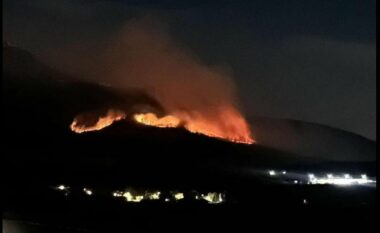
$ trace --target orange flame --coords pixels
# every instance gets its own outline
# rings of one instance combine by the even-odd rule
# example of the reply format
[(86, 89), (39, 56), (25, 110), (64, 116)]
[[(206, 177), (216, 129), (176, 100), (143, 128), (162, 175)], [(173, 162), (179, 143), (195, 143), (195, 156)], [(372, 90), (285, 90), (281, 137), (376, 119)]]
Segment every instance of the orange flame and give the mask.
[(70, 126), (71, 130), (77, 133), (81, 133), (91, 131), (100, 130), (110, 125), (115, 121), (118, 121), (123, 119), (127, 116), (124, 112), (112, 109), (107, 112), (106, 116), (102, 117), (99, 117), (96, 122), (95, 122), (91, 125), (87, 125), (85, 120), (86, 116), (84, 115), (80, 115), (75, 118)]
[(163, 128), (169, 128), (178, 127), (180, 123), (180, 121), (177, 117), (170, 115), (165, 116), (161, 118), (159, 118), (153, 113), (149, 113), (145, 114), (136, 114), (134, 115), (134, 119), (138, 122), (145, 125), (153, 126)]
[(135, 114), (134, 119), (139, 123), (146, 125), (164, 128), (178, 127), (182, 121), (184, 126), (189, 131), (193, 133), (198, 133), (212, 137), (219, 138), (238, 143), (250, 144), (254, 143), (248, 125), (242, 116), (231, 108), (225, 108), (221, 113), (221, 120), (210, 119), (198, 114), (193, 114), (191, 115), (185, 112), (179, 112), (159, 118), (154, 113), (140, 114)]
[(185, 128), (191, 132), (203, 134), (208, 136), (213, 137), (219, 138), (238, 143), (250, 144), (254, 143), (249, 127), (246, 121), (242, 115), (237, 111), (233, 108), (230, 107), (220, 108), (217, 116), (212, 116), (208, 117), (202, 114), (188, 114), (187, 112), (177, 113), (180, 118), (185, 122)]
[[(155, 113), (144, 113), (134, 114), (133, 117), (135, 121), (141, 124), (155, 127), (166, 128), (174, 128), (178, 127), (182, 124), (184, 128), (193, 133), (197, 133), (238, 143), (250, 144), (255, 143), (251, 135), (248, 125), (243, 117), (233, 108), (222, 108), (217, 118), (207, 117), (196, 112), (188, 113), (190, 112), (176, 112), (159, 118)], [(77, 133), (81, 133), (91, 131), (100, 130), (110, 125), (115, 121), (123, 120), (127, 115), (123, 112), (111, 109), (107, 112), (106, 116), (97, 118), (97, 121), (90, 125), (85, 121), (86, 115), (80, 115), (75, 118), (70, 126), (71, 130)]]

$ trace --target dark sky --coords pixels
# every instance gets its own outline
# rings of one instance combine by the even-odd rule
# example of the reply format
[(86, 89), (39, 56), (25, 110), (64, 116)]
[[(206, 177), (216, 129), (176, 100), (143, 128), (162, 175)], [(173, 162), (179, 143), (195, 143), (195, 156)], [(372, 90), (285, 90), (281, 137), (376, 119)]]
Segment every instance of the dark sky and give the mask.
[(131, 1), (81, 0), (16, 0), (3, 0), (3, 31), (5, 40), (13, 44), (30, 50), (37, 54), (50, 53), (74, 44), (96, 45), (109, 35), (120, 29), (129, 19), (152, 13), (167, 25), (173, 37), (183, 45), (193, 51), (205, 64), (220, 64), (230, 69), (233, 73), (239, 92), (241, 103), (247, 115), (254, 115), (295, 119), (323, 124), (357, 133), (371, 139), (376, 139), (376, 51), (376, 0), (315, 0), (212, 1), (205, 0), (183, 1), (170, 0), (162, 1), (135, 0)]

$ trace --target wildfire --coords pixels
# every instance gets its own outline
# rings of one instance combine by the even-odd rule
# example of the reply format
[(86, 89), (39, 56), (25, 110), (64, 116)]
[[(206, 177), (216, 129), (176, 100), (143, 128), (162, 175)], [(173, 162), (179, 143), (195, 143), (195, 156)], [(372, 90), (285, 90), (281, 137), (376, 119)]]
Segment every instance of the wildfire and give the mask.
[(227, 108), (221, 112), (221, 119), (209, 119), (197, 114), (193, 114), (191, 115), (185, 112), (179, 112), (159, 118), (154, 113), (138, 114), (133, 115), (136, 122), (146, 125), (163, 128), (169, 128), (178, 127), (182, 121), (184, 128), (193, 133), (197, 133), (212, 137), (219, 138), (238, 143), (252, 144), (254, 141), (251, 136), (249, 128), (243, 117), (237, 112)]
[(106, 116), (96, 118), (98, 119), (90, 125), (89, 126), (86, 120), (85, 122), (86, 116), (87, 115), (80, 115), (75, 118), (70, 126), (71, 130), (77, 133), (81, 133), (91, 131), (100, 130), (110, 125), (115, 121), (118, 121), (123, 119), (127, 116), (124, 112), (112, 109), (107, 112)]
[(149, 113), (145, 114), (136, 114), (134, 115), (134, 119), (138, 122), (142, 124), (147, 125), (163, 128), (169, 128), (178, 127), (180, 123), (180, 121), (177, 117), (170, 115), (165, 116), (161, 118), (159, 118), (153, 113)]
[[(155, 111), (148, 113), (142, 111), (136, 112), (138, 108), (133, 108), (133, 112), (130, 117), (140, 124), (163, 128), (168, 127), (182, 127), (193, 133), (197, 133), (238, 143), (250, 144), (254, 143), (248, 124), (243, 115), (235, 106), (238, 102), (232, 77), (223, 67), (206, 65), (201, 63), (200, 59), (176, 43), (161, 27), (157, 20), (145, 19), (135, 19), (125, 26), (105, 50), (105, 54), (99, 54), (99, 64), (108, 68), (97, 70), (96, 62), (91, 67), (89, 76), (95, 76), (98, 80), (119, 90), (136, 89), (143, 91), (159, 105), (159, 109), (167, 111), (165, 116), (156, 115)], [(118, 114), (99, 118), (98, 122), (90, 127), (79, 127), (75, 120), (71, 128), (77, 132), (97, 130), (109, 125), (114, 121), (124, 118)]]
[[(133, 115), (133, 119), (138, 123), (145, 125), (162, 128), (174, 128), (182, 126), (190, 132), (197, 133), (238, 143), (250, 144), (254, 143), (248, 125), (243, 117), (233, 108), (223, 108), (219, 110), (219, 114), (217, 118), (209, 117), (205, 117), (205, 115), (194, 112), (176, 112), (159, 118), (155, 113), (139, 113)], [(81, 133), (91, 131), (100, 130), (110, 125), (115, 121), (124, 119), (126, 116), (125, 112), (114, 110), (109, 110), (105, 116), (99, 117), (91, 124), (86, 121), (86, 115), (80, 115), (75, 118), (71, 125), (71, 130), (77, 133)]]
[(210, 116), (194, 113), (190, 114), (187, 112), (181, 112), (177, 113), (180, 118), (185, 122), (185, 128), (193, 133), (198, 133), (213, 137), (219, 138), (238, 143), (250, 144), (254, 143), (249, 127), (246, 121), (242, 115), (232, 107), (225, 107), (219, 109), (218, 114)]

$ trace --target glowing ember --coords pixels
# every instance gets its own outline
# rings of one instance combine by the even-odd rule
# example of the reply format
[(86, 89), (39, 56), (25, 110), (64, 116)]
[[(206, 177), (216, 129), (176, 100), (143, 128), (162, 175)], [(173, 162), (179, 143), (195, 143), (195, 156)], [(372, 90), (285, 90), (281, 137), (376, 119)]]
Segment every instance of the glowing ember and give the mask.
[(112, 109), (107, 112), (106, 116), (99, 117), (93, 124), (89, 125), (88, 125), (87, 121), (85, 121), (86, 116), (82, 115), (77, 116), (73, 121), (70, 127), (72, 131), (76, 132), (77, 133), (81, 133), (91, 131), (100, 130), (110, 125), (115, 121), (121, 120), (125, 118), (126, 114), (123, 111), (113, 110)]

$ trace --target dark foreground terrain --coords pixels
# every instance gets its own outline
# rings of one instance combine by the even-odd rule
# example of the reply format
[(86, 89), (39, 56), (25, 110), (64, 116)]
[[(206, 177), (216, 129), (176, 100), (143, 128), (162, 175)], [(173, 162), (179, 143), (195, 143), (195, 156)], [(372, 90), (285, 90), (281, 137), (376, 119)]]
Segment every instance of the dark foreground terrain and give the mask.
[(134, 231), (142, 232), (159, 231), (201, 231), (205, 230), (214, 231), (231, 231), (236, 232), (253, 231), (257, 228), (262, 227), (267, 230), (302, 230), (311, 228), (321, 230), (326, 228), (338, 230), (358, 230), (366, 232), (376, 225), (375, 206), (375, 191), (370, 189), (302, 186), (294, 187), (263, 185), (256, 185), (251, 182), (251, 187), (246, 187), (239, 189), (231, 189), (226, 203), (212, 205), (207, 203), (184, 199), (177, 202), (170, 202), (156, 201), (136, 203), (128, 203), (124, 200), (115, 198), (105, 192), (101, 196), (99, 189), (94, 189), (96, 193), (91, 196), (76, 194), (64, 195), (48, 188), (35, 185), (31, 187), (23, 187), (6, 199), (5, 212), (3, 212), (3, 224), (6, 229), (16, 229), (21, 231), (2, 231), (6, 232), (107, 232)]

